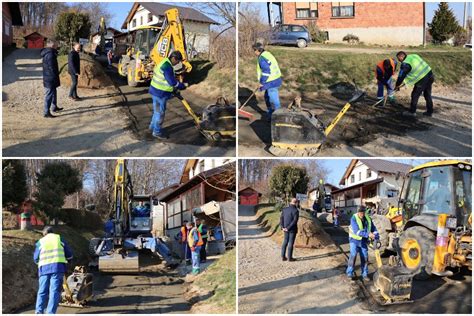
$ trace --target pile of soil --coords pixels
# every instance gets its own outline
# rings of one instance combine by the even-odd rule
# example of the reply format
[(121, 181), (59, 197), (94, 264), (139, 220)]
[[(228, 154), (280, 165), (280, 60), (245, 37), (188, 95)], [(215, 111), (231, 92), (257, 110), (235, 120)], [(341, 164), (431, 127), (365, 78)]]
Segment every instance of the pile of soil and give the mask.
[[(108, 87), (113, 85), (112, 81), (107, 75), (99, 62), (95, 60), (90, 56), (85, 54), (80, 54), (80, 74), (78, 78), (78, 87), (81, 88), (99, 89)], [(62, 70), (60, 78), (61, 79), (61, 83), (67, 86), (71, 86), (71, 79), (69, 74), (67, 64)]]
[(295, 246), (301, 248), (315, 248), (320, 249), (334, 244), (330, 236), (326, 233), (318, 219), (311, 218), (304, 216), (300, 216), (298, 223), (298, 231), (295, 242)]

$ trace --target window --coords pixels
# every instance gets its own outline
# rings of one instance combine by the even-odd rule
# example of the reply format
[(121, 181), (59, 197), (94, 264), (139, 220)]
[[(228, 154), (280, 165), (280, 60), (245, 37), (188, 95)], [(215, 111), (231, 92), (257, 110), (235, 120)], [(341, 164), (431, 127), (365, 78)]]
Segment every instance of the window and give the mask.
[(294, 32), (304, 32), (305, 30), (302, 26), (294, 25), (291, 27), (291, 31)]
[(305, 19), (316, 18), (318, 17), (317, 2), (296, 2), (296, 18), (299, 19)]
[(180, 200), (178, 197), (177, 199), (169, 203), (167, 208), (168, 212), (168, 219), (167, 223), (168, 225), (168, 229), (176, 228), (177, 227), (181, 226), (181, 213)]
[(6, 36), (10, 36), (10, 23), (8, 21), (4, 21), (4, 32)]
[(132, 23), (132, 27), (136, 27), (136, 19), (133, 19)]
[(358, 175), (358, 181), (361, 181), (362, 180), (361, 176), (361, 172), (359, 172)]
[(152, 13), (148, 13), (148, 22), (152, 22), (153, 18), (153, 17)]
[(351, 175), (350, 178), (350, 182), (353, 183), (355, 182), (355, 175)]
[(141, 16), (140, 19), (140, 25), (143, 25), (143, 16)]
[(355, 16), (354, 9), (354, 2), (332, 2), (332, 17), (353, 17)]
[(367, 177), (367, 179), (371, 177), (371, 170), (369, 169), (367, 169), (366, 179)]

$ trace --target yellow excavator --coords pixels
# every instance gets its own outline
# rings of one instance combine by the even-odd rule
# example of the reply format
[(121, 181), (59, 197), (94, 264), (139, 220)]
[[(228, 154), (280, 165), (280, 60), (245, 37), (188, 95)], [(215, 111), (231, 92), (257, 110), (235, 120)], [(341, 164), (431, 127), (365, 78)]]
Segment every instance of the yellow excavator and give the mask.
[(426, 279), (432, 275), (441, 276), (450, 276), (462, 269), (472, 270), (472, 194), (471, 190), (472, 176), (472, 164), (464, 161), (456, 160), (445, 160), (426, 163), (411, 169), (405, 178), (402, 190), (402, 197), (399, 201), (399, 206), (403, 219), (403, 225), (398, 225), (391, 238), (392, 247), (398, 254), (390, 256), (387, 265), (383, 265), (377, 248), (376, 255), (378, 269), (374, 276), (374, 286), (380, 293), (383, 298), (382, 302), (387, 304), (409, 302), (411, 294), (411, 287), (413, 278)]
[(187, 54), (184, 29), (179, 14), (178, 10), (175, 8), (165, 11), (165, 16), (161, 27), (153, 26), (143, 26), (137, 29), (133, 45), (127, 49), (126, 55), (123, 55), (118, 65), (119, 74), (127, 78), (128, 85), (133, 87), (138, 85), (138, 83), (147, 82), (152, 79), (154, 66), (160, 63), (163, 59), (168, 57), (171, 52), (178, 51), (183, 55), (183, 61), (175, 66), (175, 72), (181, 82), (185, 73), (189, 73), (192, 69), (192, 65), (189, 63)]

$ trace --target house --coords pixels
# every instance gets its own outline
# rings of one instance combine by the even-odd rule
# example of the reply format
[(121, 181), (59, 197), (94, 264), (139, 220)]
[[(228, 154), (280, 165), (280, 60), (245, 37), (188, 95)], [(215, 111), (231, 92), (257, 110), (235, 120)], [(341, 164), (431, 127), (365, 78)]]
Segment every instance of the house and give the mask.
[(7, 46), (11, 46), (13, 42), (13, 26), (23, 26), (21, 10), (18, 2), (2, 2), (2, 45), (3, 47)]
[[(165, 205), (164, 220), (166, 235), (170, 237), (173, 250), (179, 253), (182, 251), (180, 246), (174, 238), (179, 232), (180, 228), (185, 220), (192, 221), (196, 214), (194, 213), (202, 213), (201, 208), (206, 204), (212, 202), (222, 202), (234, 200), (235, 193), (235, 161), (231, 159), (222, 159), (188, 159), (185, 165), (181, 176), (179, 185), (174, 189), (160, 198), (159, 202)], [(208, 226), (212, 227), (212, 221), (209, 217)], [(214, 221), (220, 215), (214, 215)]]
[(178, 9), (183, 23), (186, 40), (186, 45), (188, 49), (196, 51), (198, 53), (208, 53), (210, 46), (210, 35), (211, 33), (210, 26), (220, 24), (215, 21), (196, 9), (162, 3), (146, 2), (136, 2), (132, 7), (127, 17), (122, 26), (122, 28), (132, 32), (143, 26), (161, 26), (164, 20), (164, 12), (170, 9), (174, 8)]
[[(324, 183), (324, 188), (326, 195), (324, 198), (325, 200), (325, 206), (327, 203), (327, 208), (329, 208), (332, 206), (331, 199), (331, 193), (334, 191), (339, 189), (340, 188), (330, 183)], [(312, 208), (314, 201), (317, 200), (318, 196), (318, 187), (314, 187), (314, 188), (309, 189), (307, 194), (308, 198), (306, 205), (307, 208)]]
[(332, 191), (332, 198), (334, 205), (340, 209), (349, 213), (355, 212), (358, 206), (365, 205), (379, 207), (386, 207), (388, 203), (394, 203), (398, 199), (404, 177), (399, 174), (406, 174), (412, 167), (411, 165), (379, 159), (353, 159), (347, 168), (339, 184), (343, 187)]
[(24, 39), (26, 44), (26, 48), (30, 49), (43, 48), (44, 48), (45, 44), (45, 42), (47, 39), (46, 37), (37, 32), (33, 32), (24, 37)]
[[(115, 37), (120, 35), (123, 33), (116, 29), (111, 27), (107, 27), (107, 31), (105, 35), (104, 36), (106, 48), (111, 49), (113, 48), (114, 40)], [(95, 49), (96, 46), (100, 44), (101, 39), (101, 35), (97, 32), (96, 32), (91, 35), (91, 41), (93, 46), (92, 49)]]
[(425, 44), (425, 2), (316, 2), (281, 2), (281, 23), (288, 24), (308, 25), (313, 24), (323, 31), (327, 31), (328, 42), (343, 42), (343, 38), (349, 34), (356, 35), (360, 41), (368, 44), (417, 46)]
[(255, 188), (250, 187), (246, 187), (238, 192), (239, 200), (239, 204), (242, 205), (257, 205), (259, 202), (259, 198), (263, 195), (254, 189)]

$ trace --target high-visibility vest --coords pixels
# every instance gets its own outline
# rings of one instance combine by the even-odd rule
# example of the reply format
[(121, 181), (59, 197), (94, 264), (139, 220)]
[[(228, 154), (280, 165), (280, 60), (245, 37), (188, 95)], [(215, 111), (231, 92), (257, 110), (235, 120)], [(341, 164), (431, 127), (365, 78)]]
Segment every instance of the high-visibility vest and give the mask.
[(414, 85), (424, 77), (431, 71), (431, 67), (417, 54), (408, 54), (403, 62), (408, 64), (411, 66), (411, 70), (406, 76), (404, 80), (405, 84), (410, 85)]
[[(274, 56), (269, 52), (265, 51), (260, 54), (260, 55), (257, 60), (257, 77), (260, 82), (261, 75), (268, 76), (267, 82), (270, 82), (275, 80), (281, 77), (280, 67), (279, 69), (278, 63)], [(265, 58), (270, 64), (270, 73), (262, 73), (259, 62), (260, 58)]]
[(182, 226), (184, 227), (181, 227), (181, 241), (184, 242), (185, 242), (187, 237), (186, 232), (186, 227)]
[[(377, 78), (377, 68), (380, 68), (381, 72), (382, 70), (382, 75), (385, 75), (384, 63), (384, 59), (377, 64), (375, 74)], [(395, 72), (395, 67), (396, 69), (395, 63), (393, 58), (389, 58), (392, 69), (392, 77)]]
[[(352, 231), (352, 225), (349, 225), (349, 236), (354, 239), (357, 240), (362, 240), (362, 237), (358, 235)], [(357, 214), (354, 214), (353, 217), (355, 219), (359, 229), (359, 231), (364, 230), (362, 221)], [(367, 231), (370, 232), (371, 230), (372, 222), (370, 217), (366, 214), (365, 217), (367, 221)]]
[[(201, 234), (195, 227), (189, 232), (188, 237), (188, 243), (189, 247), (201, 246), (203, 245), (203, 241), (201, 235)], [(198, 241), (195, 245), (194, 237), (193, 235), (195, 231), (197, 232), (198, 236)]]
[(63, 247), (60, 236), (61, 235), (50, 233), (45, 236), (39, 240), (40, 248), (40, 252), (38, 266), (40, 267), (44, 265), (55, 263), (67, 263)]
[(208, 238), (208, 232), (207, 230), (205, 234), (202, 234), (203, 230), (202, 231), (203, 227), (203, 224), (200, 224), (198, 228), (199, 233), (201, 234), (202, 238)]
[[(172, 92), (175, 88), (169, 84), (164, 75), (164, 71), (160, 68), (165, 64), (169, 64), (172, 68), (172, 65), (169, 59), (165, 57), (159, 64), (154, 67), (152, 80), (150, 85), (159, 90), (160, 90), (168, 92)], [(174, 75), (174, 71), (173, 69), (173, 73)]]

